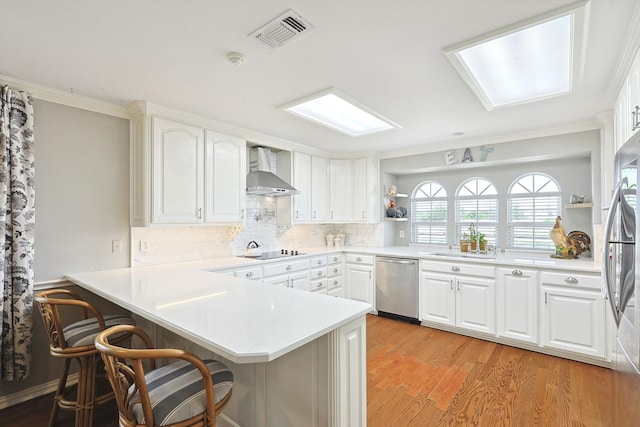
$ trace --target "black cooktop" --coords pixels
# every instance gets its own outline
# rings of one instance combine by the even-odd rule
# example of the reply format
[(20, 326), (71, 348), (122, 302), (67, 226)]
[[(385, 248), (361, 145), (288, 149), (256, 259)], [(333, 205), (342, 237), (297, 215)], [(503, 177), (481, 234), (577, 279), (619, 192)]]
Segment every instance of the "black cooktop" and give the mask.
[(298, 252), (297, 250), (283, 250), (277, 251), (264, 252), (259, 256), (242, 256), (246, 258), (251, 258), (261, 260), (268, 260), (272, 259), (290, 257), (300, 255), (305, 255), (305, 253)]

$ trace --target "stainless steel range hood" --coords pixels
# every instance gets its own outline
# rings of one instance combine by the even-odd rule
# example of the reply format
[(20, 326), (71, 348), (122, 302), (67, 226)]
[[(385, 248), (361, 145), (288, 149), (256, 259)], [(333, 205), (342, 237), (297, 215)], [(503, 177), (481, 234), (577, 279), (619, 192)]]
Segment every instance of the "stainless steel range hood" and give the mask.
[(261, 147), (257, 147), (250, 150), (250, 171), (246, 178), (247, 190), (247, 194), (256, 195), (281, 196), (289, 196), (301, 193), (300, 192), (272, 172), (271, 161), (271, 150)]

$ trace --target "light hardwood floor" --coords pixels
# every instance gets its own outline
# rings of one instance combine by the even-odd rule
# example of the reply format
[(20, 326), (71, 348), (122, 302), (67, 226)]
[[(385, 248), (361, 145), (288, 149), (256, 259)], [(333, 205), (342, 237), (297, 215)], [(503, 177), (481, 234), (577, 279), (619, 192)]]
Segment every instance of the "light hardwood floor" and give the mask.
[[(612, 416), (610, 412), (612, 373), (609, 369), (602, 368), (419, 326), (369, 315), (367, 319), (367, 365), (368, 427), (441, 426), (536, 426), (609, 427)], [(52, 394), (0, 411), (0, 426), (46, 426), (51, 403)], [(115, 405), (106, 404), (98, 410), (94, 418), (94, 427), (117, 427)], [(73, 426), (73, 413), (63, 411), (56, 426)]]
[(610, 403), (613, 377), (612, 370), (419, 326), (369, 315), (367, 321), (367, 363), (368, 423), (370, 427), (405, 426), (609, 426), (612, 418)]

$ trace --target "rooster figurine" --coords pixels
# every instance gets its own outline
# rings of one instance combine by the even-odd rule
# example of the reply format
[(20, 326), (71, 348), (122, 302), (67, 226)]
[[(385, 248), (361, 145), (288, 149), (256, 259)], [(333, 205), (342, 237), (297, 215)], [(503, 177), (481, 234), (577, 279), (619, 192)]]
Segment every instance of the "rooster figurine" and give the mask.
[(567, 236), (561, 223), (561, 217), (557, 216), (555, 223), (550, 232), (550, 236), (555, 246), (555, 253), (550, 257), (567, 259), (578, 258), (578, 255), (586, 251), (590, 251), (590, 239), (588, 235), (581, 231), (572, 231)]

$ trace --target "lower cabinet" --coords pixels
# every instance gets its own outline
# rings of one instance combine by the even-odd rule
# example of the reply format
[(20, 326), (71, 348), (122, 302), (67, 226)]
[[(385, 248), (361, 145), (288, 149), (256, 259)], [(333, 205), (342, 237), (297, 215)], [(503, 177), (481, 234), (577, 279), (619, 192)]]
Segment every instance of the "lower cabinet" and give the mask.
[[(495, 313), (495, 269), (491, 267), (477, 266), (454, 263), (422, 261), (421, 265), (420, 286), (420, 316), (421, 320), (492, 334), (496, 332)], [(450, 271), (456, 274), (446, 274), (442, 271)]]
[(586, 276), (567, 273), (541, 273), (540, 300), (541, 308), (540, 312), (541, 322), (541, 344), (546, 347), (602, 358), (606, 358), (606, 316), (605, 301), (599, 288), (600, 284), (600, 276)]
[(348, 298), (365, 302), (374, 306), (375, 285), (374, 264), (374, 256), (359, 254), (347, 254), (345, 267), (347, 287), (348, 291), (346, 295)]
[(529, 343), (538, 343), (538, 272), (534, 270), (524, 270), (516, 268), (499, 268), (497, 272), (498, 277), (497, 284), (497, 336)]
[(263, 276), (262, 281), (268, 283), (280, 286), (309, 291), (310, 289), (310, 283), (309, 262), (308, 258), (303, 260), (294, 261), (265, 265), (263, 269)]

